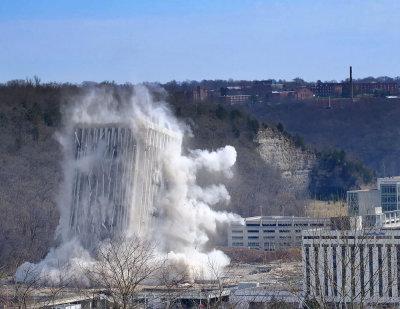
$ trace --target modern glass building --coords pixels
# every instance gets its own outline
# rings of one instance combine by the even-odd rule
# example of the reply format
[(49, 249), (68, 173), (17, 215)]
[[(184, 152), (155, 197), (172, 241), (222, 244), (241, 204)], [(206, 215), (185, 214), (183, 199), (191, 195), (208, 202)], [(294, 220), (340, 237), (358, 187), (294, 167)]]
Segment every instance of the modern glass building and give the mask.
[(400, 199), (400, 176), (395, 176), (397, 177), (378, 178), (378, 188), (381, 193), (381, 203), (382, 211), (384, 212), (400, 210), (400, 205), (399, 207)]

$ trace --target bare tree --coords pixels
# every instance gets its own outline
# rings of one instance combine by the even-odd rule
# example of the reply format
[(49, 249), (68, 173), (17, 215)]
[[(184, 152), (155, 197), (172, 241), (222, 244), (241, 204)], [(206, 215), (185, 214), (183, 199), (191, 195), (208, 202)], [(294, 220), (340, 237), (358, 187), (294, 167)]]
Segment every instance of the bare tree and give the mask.
[(42, 281), (39, 273), (34, 265), (28, 265), (20, 270), (19, 274), (20, 278), (12, 278), (12, 283), (2, 287), (1, 303), (0, 304), (4, 307), (12, 307), (22, 309), (24, 309), (31, 305), (31, 299), (32, 295), (41, 285)]
[(163, 267), (157, 272), (156, 279), (158, 284), (157, 287), (160, 290), (158, 298), (158, 302), (163, 304), (163, 308), (167, 309), (181, 307), (180, 299), (188, 290), (192, 288), (192, 284), (189, 283), (190, 276), (186, 267), (181, 268), (176, 265), (172, 264), (168, 265), (168, 264)]
[(139, 305), (139, 291), (140, 285), (155, 278), (155, 274), (165, 265), (165, 259), (160, 258), (156, 253), (155, 244), (141, 239), (137, 237), (117, 237), (104, 242), (98, 249), (95, 256), (96, 261), (85, 269), (88, 278), (93, 286), (99, 288), (104, 289), (111, 299), (115, 307), (123, 309), (134, 308)]

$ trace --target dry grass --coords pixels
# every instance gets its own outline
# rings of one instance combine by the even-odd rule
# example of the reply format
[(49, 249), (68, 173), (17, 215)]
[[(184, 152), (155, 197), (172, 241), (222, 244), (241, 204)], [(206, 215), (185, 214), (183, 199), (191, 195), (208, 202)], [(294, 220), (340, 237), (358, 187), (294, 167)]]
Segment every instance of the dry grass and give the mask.
[(301, 253), (300, 249), (288, 249), (269, 252), (264, 251), (260, 250), (245, 248), (222, 248), (218, 248), (230, 257), (232, 263), (263, 263), (263, 264), (279, 260), (285, 262), (301, 261)]
[(345, 201), (328, 201), (312, 200), (306, 209), (306, 215), (312, 217), (325, 218), (343, 216), (348, 216), (347, 205)]

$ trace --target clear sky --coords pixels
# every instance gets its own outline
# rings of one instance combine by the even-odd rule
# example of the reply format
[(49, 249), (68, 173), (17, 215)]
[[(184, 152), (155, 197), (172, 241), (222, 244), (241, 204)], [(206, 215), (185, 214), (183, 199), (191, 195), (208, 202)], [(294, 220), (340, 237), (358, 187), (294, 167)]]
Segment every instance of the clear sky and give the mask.
[(72, 82), (113, 80), (119, 83), (153, 81), (219, 79), (265, 79), (270, 78), (290, 80), (298, 76), (310, 81), (321, 80), (341, 80), (347, 77), (349, 64), (353, 66), (354, 78), (386, 75), (394, 77), (400, 75), (400, 0), (394, 0), (251, 0), (79, 0), (0, 0), (0, 82), (38, 75), (43, 81)]

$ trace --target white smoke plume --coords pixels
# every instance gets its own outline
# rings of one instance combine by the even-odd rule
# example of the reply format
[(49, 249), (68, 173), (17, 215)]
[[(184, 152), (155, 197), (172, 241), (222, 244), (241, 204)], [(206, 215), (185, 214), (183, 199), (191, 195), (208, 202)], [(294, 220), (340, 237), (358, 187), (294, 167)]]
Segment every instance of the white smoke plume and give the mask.
[[(229, 264), (229, 259), (222, 251), (214, 250), (207, 252), (205, 246), (209, 240), (208, 235), (215, 233), (218, 224), (241, 220), (239, 216), (227, 212), (215, 211), (210, 207), (218, 203), (230, 201), (230, 196), (224, 185), (218, 184), (202, 187), (197, 184), (196, 179), (198, 171), (206, 171), (210, 173), (221, 173), (227, 177), (233, 177), (231, 168), (235, 163), (237, 154), (233, 146), (227, 146), (216, 151), (196, 150), (188, 151), (188, 155), (183, 155), (181, 142), (171, 144), (158, 158), (162, 167), (162, 175), (168, 185), (159, 192), (156, 204), (152, 206), (156, 215), (151, 218), (145, 238), (158, 244), (159, 255), (167, 255), (170, 263), (187, 268), (192, 278), (201, 273), (206, 278), (210, 276), (207, 264), (211, 259), (217, 267), (223, 267)], [(60, 221), (56, 234), (61, 244), (50, 251), (44, 260), (37, 264), (25, 263), (19, 268), (16, 274), (17, 279), (23, 277), (27, 270), (33, 268), (51, 283), (59, 284), (60, 272), (77, 274), (81, 265), (95, 263), (90, 250), (84, 246), (78, 237), (72, 237), (69, 231), (73, 184), (74, 170), (89, 171), (98, 158), (96, 152), (79, 160), (73, 159), (73, 127), (79, 124), (126, 124), (138, 135), (140, 126), (146, 123), (153, 123), (174, 133), (180, 141), (188, 129), (174, 117), (165, 102), (154, 102), (149, 90), (141, 85), (135, 87), (131, 96), (121, 95), (116, 98), (115, 90), (111, 91), (104, 88), (91, 89), (85, 96), (79, 97), (73, 105), (65, 111), (65, 128), (56, 135), (64, 152), (65, 158), (63, 164), (64, 179), (58, 201), (60, 213)], [(132, 220), (124, 232), (128, 235), (135, 233), (135, 222)], [(98, 205), (100, 211), (107, 211), (107, 204)]]

